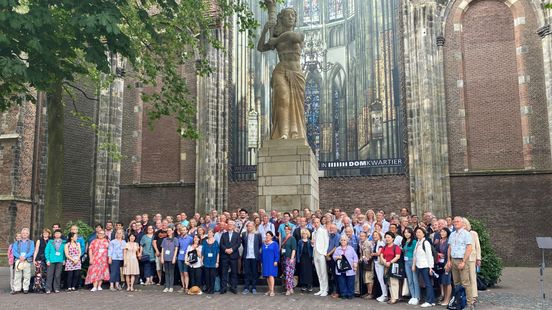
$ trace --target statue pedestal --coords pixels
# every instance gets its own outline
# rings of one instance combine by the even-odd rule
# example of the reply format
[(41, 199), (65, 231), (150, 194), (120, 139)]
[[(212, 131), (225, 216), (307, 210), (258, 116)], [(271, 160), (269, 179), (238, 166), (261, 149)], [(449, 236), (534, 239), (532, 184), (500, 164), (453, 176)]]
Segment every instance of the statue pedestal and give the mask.
[(305, 139), (288, 139), (286, 140), (269, 140), (264, 142), (258, 153), (257, 170), (257, 180), (258, 186), (257, 190), (258, 204), (258, 208), (268, 211), (275, 209), (282, 212), (289, 211), (296, 209), (302, 210), (306, 208), (314, 211), (319, 208), (318, 162), (310, 147), (307, 144)]

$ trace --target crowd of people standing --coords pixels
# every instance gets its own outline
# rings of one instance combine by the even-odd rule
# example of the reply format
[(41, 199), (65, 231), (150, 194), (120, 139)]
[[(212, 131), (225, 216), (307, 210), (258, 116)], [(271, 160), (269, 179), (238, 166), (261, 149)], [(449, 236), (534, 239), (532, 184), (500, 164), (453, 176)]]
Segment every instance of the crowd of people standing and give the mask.
[[(316, 296), (349, 299), (357, 297), (393, 304), (403, 300), (409, 304), (425, 307), (448, 304), (452, 296), (453, 286), (461, 286), (465, 289), (468, 305), (471, 309), (477, 300), (476, 272), (481, 264), (481, 254), (477, 232), (471, 230), (469, 221), (461, 217), (436, 218), (431, 212), (424, 213), (421, 218), (404, 208), (397, 213), (385, 214), (383, 210), (362, 212), (358, 207), (350, 215), (336, 208), (327, 213), (309, 210), (286, 212), (260, 210), (251, 214), (245, 209), (220, 213), (215, 210), (203, 216), (197, 213), (189, 219), (184, 212), (174, 216), (155, 215), (151, 220), (148, 214), (136, 215), (126, 228), (121, 222), (96, 224), (93, 232), (86, 240), (79, 234), (77, 225), (70, 227), (68, 235), (64, 235), (59, 224), (45, 229), (36, 241), (29, 240), (29, 229), (23, 228), (9, 248), (8, 256), (10, 265), (12, 293), (44, 292), (48, 294), (60, 292), (63, 280), (66, 291), (71, 292), (83, 287), (81, 276), (85, 277), (84, 284), (93, 292), (102, 290), (104, 282), (109, 284), (109, 290), (136, 291), (138, 285), (163, 285), (163, 293), (174, 292), (177, 285), (180, 292), (189, 294), (238, 293), (238, 278), (243, 278), (243, 294), (257, 294), (257, 285), (260, 278), (266, 279), (267, 289), (263, 294), (275, 297), (277, 279), (281, 279), (284, 294), (290, 296), (298, 290), (307, 295), (317, 288)], [(83, 272), (85, 262), (89, 268)]]

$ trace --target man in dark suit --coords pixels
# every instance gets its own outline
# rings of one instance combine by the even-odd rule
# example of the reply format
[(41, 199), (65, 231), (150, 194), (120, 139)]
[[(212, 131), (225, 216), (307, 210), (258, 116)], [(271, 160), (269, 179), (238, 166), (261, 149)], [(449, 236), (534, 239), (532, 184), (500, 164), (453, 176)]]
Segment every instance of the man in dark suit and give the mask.
[(262, 237), (259, 233), (255, 231), (255, 227), (253, 222), (248, 222), (246, 225), (246, 231), (242, 232), (241, 239), (242, 240), (243, 252), (242, 256), (243, 260), (245, 284), (245, 287), (242, 293), (245, 294), (249, 293), (249, 289), (252, 294), (256, 294), (256, 283), (258, 276), (258, 263), (261, 257), (260, 252), (262, 244)]
[[(228, 221), (227, 230), (221, 237), (220, 248), (221, 248), (220, 257), (222, 278), (221, 281), (221, 288), (220, 293), (223, 294), (227, 291), (228, 284), (231, 284), (229, 289), (232, 293), (237, 294), (237, 270), (239, 253), (237, 252), (240, 245), (240, 238), (239, 233), (235, 232), (235, 221)], [(230, 268), (230, 275), (228, 271)]]

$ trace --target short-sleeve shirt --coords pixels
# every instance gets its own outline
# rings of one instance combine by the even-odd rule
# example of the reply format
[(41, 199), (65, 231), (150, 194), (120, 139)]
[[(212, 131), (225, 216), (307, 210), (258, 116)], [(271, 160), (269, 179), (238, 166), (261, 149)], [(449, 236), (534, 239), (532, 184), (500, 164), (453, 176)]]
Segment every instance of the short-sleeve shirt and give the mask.
[(157, 231), (156, 231), (154, 235), (154, 239), (152, 240), (155, 240), (157, 244), (157, 247), (158, 251), (161, 251), (162, 243), (164, 239), (168, 236), (168, 234), (166, 230), (161, 229)]
[(451, 257), (457, 259), (463, 259), (466, 251), (467, 245), (472, 244), (472, 239), (471, 235), (468, 231), (464, 229), (460, 229), (451, 233), (449, 240), (449, 245), (451, 248)]
[[(287, 224), (281, 223), (278, 228), (278, 232), (282, 239), (283, 241), (286, 237), (286, 234), (285, 229), (286, 225)], [(289, 222), (288, 221), (287, 225), (291, 227), (291, 229), (292, 233), (295, 228), (295, 225), (293, 223)]]
[(162, 251), (163, 259), (166, 261), (172, 261), (174, 253), (176, 248), (178, 248), (178, 243), (179, 245), (177, 238), (172, 237), (174, 238), (164, 238), (163, 242), (162, 243)]
[(387, 245), (382, 248), (381, 250), (384, 258), (386, 262), (388, 262), (395, 258), (396, 255), (400, 255), (401, 253), (401, 248), (398, 246), (393, 244), (391, 247), (387, 246)]

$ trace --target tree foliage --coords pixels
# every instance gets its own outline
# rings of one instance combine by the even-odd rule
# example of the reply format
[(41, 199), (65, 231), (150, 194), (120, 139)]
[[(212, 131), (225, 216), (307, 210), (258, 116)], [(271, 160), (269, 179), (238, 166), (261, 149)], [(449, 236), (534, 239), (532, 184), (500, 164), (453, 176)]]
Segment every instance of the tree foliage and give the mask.
[(478, 232), (481, 249), (481, 254), (482, 258), (481, 263), (481, 269), (480, 274), (483, 278), (488, 286), (491, 287), (498, 283), (502, 274), (503, 266), (502, 258), (498, 257), (493, 247), (491, 242), (490, 237), (485, 224), (479, 220), (473, 218), (469, 218), (472, 230)]
[(188, 62), (196, 62), (198, 75), (210, 74), (211, 69), (205, 57), (207, 48), (224, 48), (212, 29), (231, 26), (231, 18), (237, 18), (240, 31), (248, 31), (251, 35), (258, 24), (245, 1), (238, 0), (5, 0), (0, 0), (0, 110), (5, 110), (14, 104), (36, 99), (35, 91), (54, 92), (61, 85), (69, 95), (72, 89), (78, 89), (77, 76), (86, 75), (101, 86), (101, 82), (109, 82), (114, 75), (108, 54), (119, 54), (131, 63), (135, 77), (141, 84), (155, 87), (159, 85), (160, 91), (144, 96), (145, 102), (149, 104), (148, 117), (151, 122), (164, 116), (173, 116), (178, 120), (180, 133), (186, 137), (198, 137), (193, 122), (195, 115), (195, 102), (190, 98), (186, 81), (180, 73), (180, 66)]

